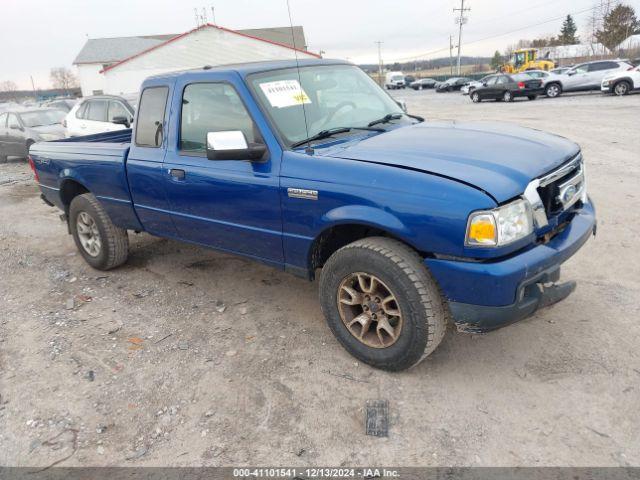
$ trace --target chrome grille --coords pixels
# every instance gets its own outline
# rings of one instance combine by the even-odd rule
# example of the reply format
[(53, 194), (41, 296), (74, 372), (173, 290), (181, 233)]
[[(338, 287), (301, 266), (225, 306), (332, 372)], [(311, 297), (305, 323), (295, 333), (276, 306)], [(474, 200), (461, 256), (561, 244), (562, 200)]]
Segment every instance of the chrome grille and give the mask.
[(584, 196), (586, 185), (582, 155), (578, 154), (574, 159), (550, 173), (531, 182), (528, 186), (524, 195), (531, 204), (535, 223), (538, 228), (547, 226), (551, 217), (557, 215), (571, 207)]

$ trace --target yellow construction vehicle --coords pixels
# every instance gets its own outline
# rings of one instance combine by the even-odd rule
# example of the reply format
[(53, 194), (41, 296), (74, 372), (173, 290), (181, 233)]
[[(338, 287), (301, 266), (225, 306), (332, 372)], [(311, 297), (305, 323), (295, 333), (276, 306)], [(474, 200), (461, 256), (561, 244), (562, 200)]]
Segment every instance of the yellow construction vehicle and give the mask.
[(538, 50), (534, 48), (528, 48), (526, 49), (519, 49), (514, 52), (509, 62), (503, 65), (500, 70), (504, 73), (517, 73), (529, 70), (543, 70), (548, 71), (556, 67), (555, 66), (554, 62), (548, 59), (538, 59)]

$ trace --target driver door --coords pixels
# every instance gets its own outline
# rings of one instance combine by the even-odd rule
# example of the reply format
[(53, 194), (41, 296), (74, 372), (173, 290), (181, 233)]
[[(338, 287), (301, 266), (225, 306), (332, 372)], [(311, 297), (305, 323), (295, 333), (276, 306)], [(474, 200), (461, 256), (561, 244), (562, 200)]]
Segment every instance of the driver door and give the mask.
[(259, 160), (208, 160), (206, 154), (206, 141), (208, 132), (242, 131), (248, 143), (265, 143), (261, 132), (237, 90), (231, 83), (211, 81), (206, 83), (177, 84), (172, 116), (179, 119), (179, 124), (171, 129), (178, 132), (177, 149), (168, 149), (164, 164), (165, 188), (173, 222), (181, 239), (227, 251), (249, 255), (270, 263), (283, 264), (282, 227), (279, 185), (280, 154), (274, 155), (274, 148)]

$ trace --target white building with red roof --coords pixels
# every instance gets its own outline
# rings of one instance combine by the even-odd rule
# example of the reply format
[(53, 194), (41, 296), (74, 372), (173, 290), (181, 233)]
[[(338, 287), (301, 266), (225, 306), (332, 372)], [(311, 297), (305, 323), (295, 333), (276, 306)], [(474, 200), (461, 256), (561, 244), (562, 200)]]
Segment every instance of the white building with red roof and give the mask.
[(150, 76), (174, 71), (212, 66), (270, 60), (320, 57), (308, 50), (302, 26), (245, 30), (233, 30), (211, 24), (204, 24), (183, 34), (101, 39), (89, 39), (74, 62), (78, 69), (80, 84), (84, 96), (95, 94), (114, 94), (118, 95), (136, 93), (144, 79)]

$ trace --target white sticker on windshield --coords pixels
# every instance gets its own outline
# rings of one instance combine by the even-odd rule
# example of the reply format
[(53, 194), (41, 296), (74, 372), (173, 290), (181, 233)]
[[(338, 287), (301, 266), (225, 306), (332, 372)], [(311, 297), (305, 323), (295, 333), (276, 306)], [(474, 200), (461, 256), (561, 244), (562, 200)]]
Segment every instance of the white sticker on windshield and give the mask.
[(305, 91), (302, 88), (298, 80), (284, 80), (264, 83), (259, 85), (273, 108), (281, 108), (304, 104), (310, 104), (311, 102)]

